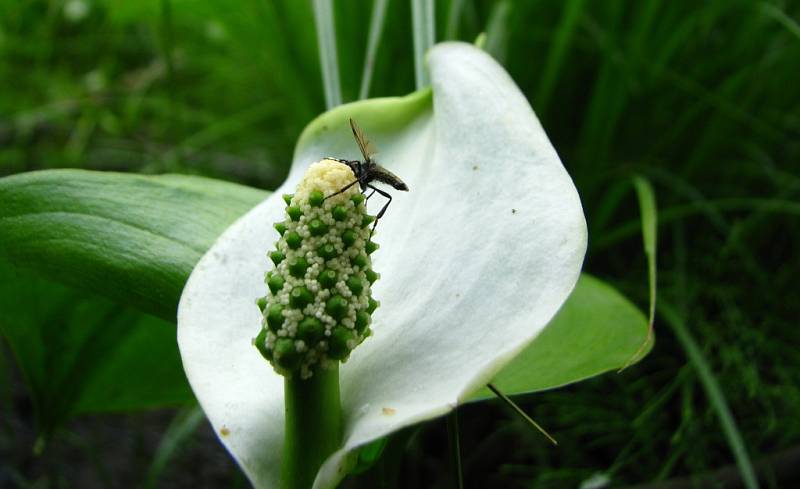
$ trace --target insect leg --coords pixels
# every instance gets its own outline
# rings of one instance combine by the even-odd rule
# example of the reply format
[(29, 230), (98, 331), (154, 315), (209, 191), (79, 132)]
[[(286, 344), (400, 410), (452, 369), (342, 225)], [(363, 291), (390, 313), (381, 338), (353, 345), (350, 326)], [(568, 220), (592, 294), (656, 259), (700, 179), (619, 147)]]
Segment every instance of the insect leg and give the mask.
[(373, 194), (374, 196), (375, 190), (373, 189), (368, 196), (367, 195), (365, 200), (369, 200), (369, 199)]
[(324, 159), (336, 161), (340, 163), (347, 164), (348, 164), (349, 167), (349, 160), (346, 160), (338, 158), (328, 156), (324, 158)]
[(381, 218), (384, 214), (392, 200), (392, 196), (388, 193), (373, 186), (368, 184), (367, 187), (373, 190), (373, 193), (376, 192), (383, 196), (387, 198), (388, 200), (378, 213), (376, 216), (376, 220)]
[(324, 200), (342, 193), (354, 185), (359, 182), (358, 178), (338, 191), (326, 197), (325, 198)]
[(367, 184), (367, 187), (373, 190), (373, 193), (376, 192), (385, 197), (389, 199), (388, 200), (377, 214), (370, 233), (370, 240), (375, 230), (378, 221), (384, 214), (392, 200), (392, 196), (387, 192), (381, 190), (371, 185)]

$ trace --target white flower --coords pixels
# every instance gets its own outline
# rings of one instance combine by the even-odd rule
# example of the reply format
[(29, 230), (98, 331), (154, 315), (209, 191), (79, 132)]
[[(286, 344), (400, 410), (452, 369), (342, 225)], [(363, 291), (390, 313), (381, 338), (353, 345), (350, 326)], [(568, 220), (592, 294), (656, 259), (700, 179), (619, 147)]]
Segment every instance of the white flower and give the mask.
[(373, 336), (352, 352), (350, 360), (341, 366), (341, 395), (345, 429), (343, 446), (321, 468), (314, 487), (331, 488), (344, 476), (341, 469), (348, 451), (409, 425), (447, 413), (485, 383), (540, 333), (567, 298), (578, 279), (586, 247), (587, 231), (578, 194), (527, 101), (508, 75), (491, 57), (468, 44), (446, 43), (434, 47), (428, 57), (433, 89), (401, 98), (377, 99), (338, 107), (310, 123), (299, 140), (289, 177), (280, 189), (229, 228), (194, 269), (181, 298), (178, 316), (178, 340), (188, 379), (220, 438), (257, 488), (277, 488), (283, 439), (283, 380), (250, 344), (262, 321), (253, 299), (264, 294), (264, 272), (271, 266), (265, 255), (278, 238), (272, 226), (284, 213), (283, 193), (291, 193), (308, 166), (326, 155), (353, 159), (359, 156), (348, 127), (348, 117), (356, 120), (379, 149), (378, 161), (409, 184), (409, 193), (394, 193), (394, 200), (378, 226), (375, 239), (382, 246), (373, 256), (374, 267), (383, 277), (372, 286), (373, 296), (383, 304), (373, 316)]

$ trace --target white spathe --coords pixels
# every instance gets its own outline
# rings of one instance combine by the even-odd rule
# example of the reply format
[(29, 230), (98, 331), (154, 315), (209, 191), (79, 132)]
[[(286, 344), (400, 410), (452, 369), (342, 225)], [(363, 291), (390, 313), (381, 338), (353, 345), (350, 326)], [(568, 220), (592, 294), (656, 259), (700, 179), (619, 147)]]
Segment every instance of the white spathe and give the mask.
[[(178, 340), (187, 376), (201, 405), (221, 439), (257, 488), (277, 488), (283, 440), (283, 381), (250, 343), (260, 329), (261, 314), (253, 301), (265, 293), (264, 273), (272, 266), (266, 256), (279, 235), (271, 225), (284, 217), (283, 193), (291, 193), (308, 165), (326, 156), (355, 159), (359, 156), (346, 119), (353, 117), (379, 149), (379, 161), (409, 184), (410, 193), (392, 191), (394, 200), (377, 228), (376, 240), (383, 246), (373, 256), (374, 269), (383, 276), (373, 286), (373, 296), (383, 304), (373, 315), (373, 335), (357, 348), (340, 370), (345, 431), (343, 447), (326, 462), (317, 477), (314, 488), (331, 489), (343, 478), (345, 455), (357, 447), (409, 425), (444, 414), (486, 383), (544, 328), (570, 294), (578, 278), (586, 248), (587, 230), (577, 191), (527, 101), (506, 72), (490, 56), (468, 44), (446, 43), (435, 46), (427, 56), (433, 88), (404, 98), (378, 99), (338, 107), (312, 122), (299, 140), (289, 178), (274, 194), (231, 226), (196, 266), (181, 297), (178, 314)], [(377, 195), (369, 201), (374, 213), (382, 203)]]

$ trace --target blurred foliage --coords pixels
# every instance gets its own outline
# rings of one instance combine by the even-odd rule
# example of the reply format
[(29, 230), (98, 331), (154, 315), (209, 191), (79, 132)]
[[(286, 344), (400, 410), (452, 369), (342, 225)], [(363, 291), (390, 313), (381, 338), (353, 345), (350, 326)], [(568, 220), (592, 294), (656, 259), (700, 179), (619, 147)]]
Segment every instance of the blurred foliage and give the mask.
[(40, 451), (55, 429), (69, 417), (82, 413), (123, 411), (183, 404), (194, 399), (183, 372), (174, 338), (174, 327), (168, 323), (99, 298), (90, 297), (61, 285), (47, 282), (0, 260), (0, 308), (3, 312), (0, 322), (0, 331), (18, 362), (33, 402), (37, 425), (40, 432), (35, 450)]
[[(581, 192), (590, 228), (589, 271), (612, 282), (642, 306), (647, 305), (646, 262), (642, 251), (638, 210), (630, 186), (630, 174), (640, 173), (652, 181), (659, 203), (659, 294), (670, 302), (700, 344), (700, 351), (727, 397), (751, 457), (757, 462), (800, 443), (800, 357), (796, 284), (800, 236), (800, 96), (796, 77), (800, 59), (800, 6), (796, 2), (731, 0), (726, 2), (658, 1), (625, 2), (452, 0), (437, 3), (437, 39), (471, 40), (487, 30), (487, 49), (504, 64), (532, 104)], [(0, 0), (0, 175), (39, 169), (68, 167), (148, 173), (178, 172), (205, 175), (272, 189), (284, 178), (294, 142), (303, 126), (324, 108), (313, 18), (309, 2), (252, 0)], [(561, 443), (557, 450), (500, 406), (466, 406), (462, 411), (462, 446), (467, 487), (574, 487), (600, 473), (618, 486), (712, 471), (734, 462), (716, 416), (680, 344), (666, 327), (660, 329), (658, 344), (646, 361), (624, 372), (533, 397), (522, 403)], [(414, 89), (409, 1), (391, 0), (375, 65), (370, 96), (402, 95)], [(345, 100), (353, 100), (358, 92), (370, 15), (369, 1), (339, 0), (335, 2), (339, 61)], [(433, 422), (410, 437), (399, 475), (399, 487), (444, 487), (449, 484), (442, 426)], [(763, 487), (791, 487), (790, 475), (767, 472)], [(51, 480), (76, 480), (84, 461), (51, 476)], [(59, 318), (78, 314), (66, 298), (63, 306), (48, 302)], [(3, 317), (18, 314), (23, 302), (4, 306)], [(31, 462), (17, 479), (40, 477)], [(2, 424), (4, 440), (13, 439), (15, 431)], [(202, 484), (187, 471), (184, 486)], [(17, 411), (20, 394), (12, 391), (10, 405)], [(3, 441), (4, 451), (28, 450)]]

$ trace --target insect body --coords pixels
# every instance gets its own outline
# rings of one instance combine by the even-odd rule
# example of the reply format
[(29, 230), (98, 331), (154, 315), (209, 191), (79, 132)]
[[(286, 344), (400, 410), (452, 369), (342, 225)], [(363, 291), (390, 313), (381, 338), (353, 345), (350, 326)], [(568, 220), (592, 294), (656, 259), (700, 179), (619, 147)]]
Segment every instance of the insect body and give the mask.
[(377, 222), (384, 214), (392, 200), (392, 196), (387, 192), (372, 185), (372, 182), (379, 182), (390, 186), (397, 190), (408, 191), (408, 186), (397, 176), (377, 163), (374, 159), (376, 150), (366, 138), (361, 129), (354, 120), (349, 119), (353, 135), (365, 161), (353, 160), (346, 160), (335, 158), (328, 158), (348, 165), (357, 179), (335, 193), (330, 195), (327, 198), (337, 195), (358, 183), (362, 191), (372, 190), (367, 199), (377, 192), (388, 199), (376, 216), (372, 231), (374, 232)]

